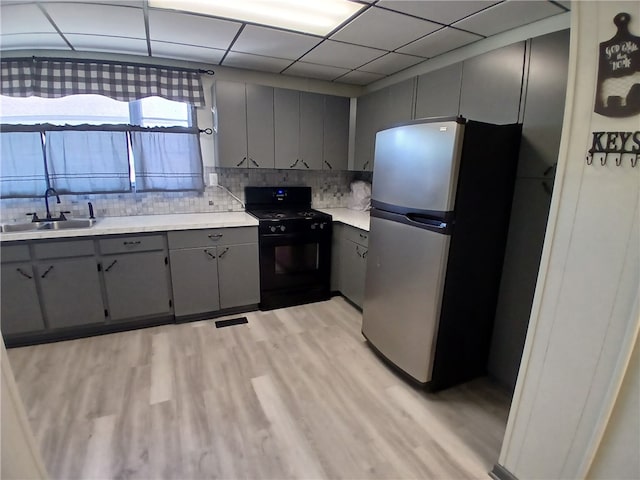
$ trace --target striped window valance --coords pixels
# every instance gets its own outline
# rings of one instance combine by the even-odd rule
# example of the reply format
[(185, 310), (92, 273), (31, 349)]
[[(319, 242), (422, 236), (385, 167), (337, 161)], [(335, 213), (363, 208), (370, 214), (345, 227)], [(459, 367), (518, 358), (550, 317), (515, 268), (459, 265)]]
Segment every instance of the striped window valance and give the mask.
[(200, 71), (167, 67), (88, 60), (44, 59), (34, 58), (32, 59), (9, 59), (0, 61), (1, 87), (0, 95), (19, 97), (35, 96), (53, 98), (79, 94), (96, 94), (127, 102), (151, 96), (156, 96), (201, 107), (205, 105)]

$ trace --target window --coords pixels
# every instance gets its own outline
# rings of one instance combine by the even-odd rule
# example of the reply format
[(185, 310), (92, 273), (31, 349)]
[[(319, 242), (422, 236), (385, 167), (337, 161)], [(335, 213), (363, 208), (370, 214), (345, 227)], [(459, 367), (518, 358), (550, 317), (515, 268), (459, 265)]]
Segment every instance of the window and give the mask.
[(42, 195), (47, 186), (53, 187), (60, 193), (106, 193), (113, 192), (202, 190), (204, 186), (198, 130), (195, 124), (194, 107), (188, 104), (159, 97), (149, 97), (127, 102), (93, 94), (79, 94), (56, 98), (0, 96), (1, 133), (0, 196), (5, 197), (30, 197)]

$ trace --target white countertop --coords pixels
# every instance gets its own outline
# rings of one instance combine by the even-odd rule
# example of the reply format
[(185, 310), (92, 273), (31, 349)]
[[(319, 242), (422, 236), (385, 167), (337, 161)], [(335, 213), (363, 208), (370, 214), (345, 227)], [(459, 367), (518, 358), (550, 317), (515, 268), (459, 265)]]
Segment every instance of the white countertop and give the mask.
[(363, 211), (353, 210), (346, 208), (328, 208), (326, 209), (317, 209), (320, 211), (332, 215), (334, 221), (340, 222), (369, 232), (370, 215), (370, 211)]
[(218, 213), (205, 213), (183, 214), (151, 215), (119, 217), (107, 217), (99, 218), (94, 226), (88, 228), (34, 231), (4, 233), (0, 233), (0, 242), (23, 240), (60, 238), (120, 234), (179, 230), (251, 226), (258, 226), (258, 220), (244, 212), (220, 212)]

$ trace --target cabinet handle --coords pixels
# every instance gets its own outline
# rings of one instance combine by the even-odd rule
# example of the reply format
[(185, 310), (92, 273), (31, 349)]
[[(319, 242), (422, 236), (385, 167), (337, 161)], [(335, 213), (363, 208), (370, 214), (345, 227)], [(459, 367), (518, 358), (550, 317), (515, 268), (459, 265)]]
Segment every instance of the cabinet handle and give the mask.
[(125, 246), (140, 245), (141, 243), (141, 241), (124, 241), (123, 243)]
[(223, 257), (229, 250), (229, 248), (225, 248), (225, 250), (217, 256), (219, 257), (217, 258), (223, 258)]
[(15, 270), (23, 276), (29, 279), (32, 279), (33, 277), (25, 272), (20, 268), (18, 268)]
[(363, 252), (362, 257), (363, 259), (366, 258), (367, 254), (368, 254), (368, 250), (367, 250)]
[(366, 170), (367, 167), (369, 163), (368, 159), (363, 165), (363, 169), (361, 170)]
[(47, 276), (54, 267), (52, 264), (41, 276), (43, 279)]
[(105, 272), (108, 272), (117, 262), (117, 260), (114, 260), (107, 268), (106, 266)]
[(210, 239), (213, 241), (216, 241), (222, 238), (223, 234), (209, 234), (208, 237)]
[(299, 162), (301, 160), (297, 159), (296, 160), (291, 166), (290, 164), (290, 168), (294, 168)]
[(359, 234), (360, 238), (367, 239), (367, 236), (363, 234), (359, 233), (361, 234)]
[(324, 163), (330, 168), (328, 169), (332, 169), (332, 165), (327, 161), (325, 159)]
[(309, 166), (303, 159), (302, 162), (307, 169), (309, 169)]
[(213, 259), (217, 258), (216, 257), (215, 255), (211, 254), (208, 250), (204, 250), (204, 254), (205, 253), (210, 257)]
[(362, 257), (362, 254), (360, 253), (359, 246), (356, 245), (356, 252), (359, 257)]
[(253, 158), (249, 157), (249, 159), (253, 164), (256, 167), (260, 167), (260, 166)]
[(239, 167), (240, 166), (246, 161), (247, 157), (243, 157), (243, 159), (235, 166)]

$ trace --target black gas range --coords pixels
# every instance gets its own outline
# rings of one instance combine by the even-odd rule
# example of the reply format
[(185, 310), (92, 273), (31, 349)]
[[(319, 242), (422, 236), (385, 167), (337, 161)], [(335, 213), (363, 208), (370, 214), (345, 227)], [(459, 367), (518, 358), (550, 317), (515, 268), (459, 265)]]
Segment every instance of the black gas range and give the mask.
[(246, 211), (259, 220), (260, 280), (261, 297), (260, 308), (265, 310), (324, 300), (330, 298), (330, 282), (332, 219), (330, 215), (311, 209), (311, 187), (245, 187), (245, 199)]

